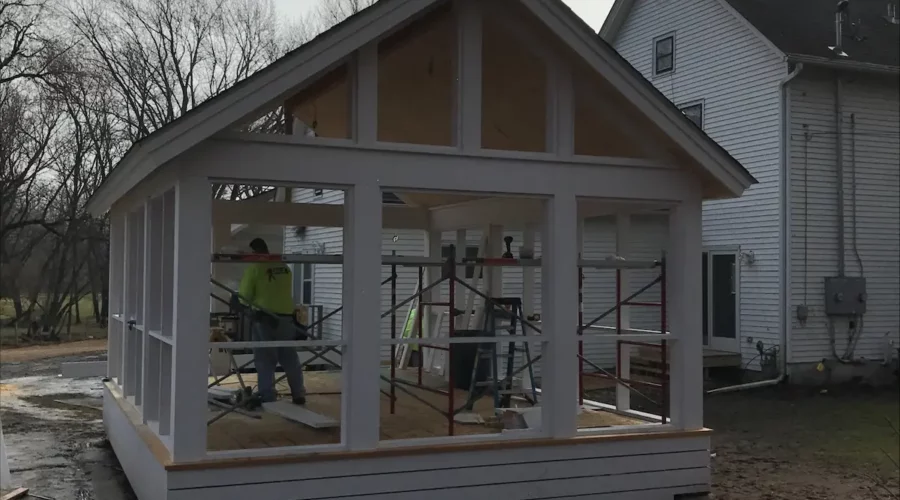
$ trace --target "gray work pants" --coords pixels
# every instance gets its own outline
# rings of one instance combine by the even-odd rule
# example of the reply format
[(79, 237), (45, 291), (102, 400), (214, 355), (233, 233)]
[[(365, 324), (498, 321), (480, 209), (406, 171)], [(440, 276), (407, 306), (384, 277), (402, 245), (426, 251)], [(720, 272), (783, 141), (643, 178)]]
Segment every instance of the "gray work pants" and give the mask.
[[(258, 388), (260, 397), (263, 402), (272, 402), (276, 400), (275, 377), (276, 366), (280, 363), (287, 378), (293, 399), (305, 395), (303, 373), (296, 347), (262, 347), (253, 349), (254, 362), (258, 378)], [(252, 340), (257, 342), (274, 341), (289, 341), (296, 340), (296, 331), (291, 317), (281, 317), (276, 327), (269, 319), (256, 319), (252, 326)]]

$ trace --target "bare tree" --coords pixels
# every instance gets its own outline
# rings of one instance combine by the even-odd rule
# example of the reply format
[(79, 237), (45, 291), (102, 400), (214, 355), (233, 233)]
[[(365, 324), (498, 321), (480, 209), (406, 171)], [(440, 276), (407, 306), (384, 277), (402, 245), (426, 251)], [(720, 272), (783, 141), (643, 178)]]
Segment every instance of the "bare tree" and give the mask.
[(45, 57), (46, 41), (39, 34), (39, 27), (45, 13), (45, 0), (4, 0), (0, 5), (0, 84), (7, 84), (16, 80), (29, 78), (40, 77), (46, 70), (49, 60)]
[(378, 0), (321, 0), (317, 10), (318, 28), (324, 31), (343, 21), (347, 18), (374, 4)]

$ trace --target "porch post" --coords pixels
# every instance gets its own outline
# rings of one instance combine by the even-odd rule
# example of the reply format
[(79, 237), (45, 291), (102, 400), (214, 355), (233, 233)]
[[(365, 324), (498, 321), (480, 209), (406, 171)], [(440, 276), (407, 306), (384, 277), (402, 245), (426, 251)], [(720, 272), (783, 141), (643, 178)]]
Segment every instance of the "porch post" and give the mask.
[[(629, 255), (629, 243), (631, 220), (630, 214), (619, 212), (616, 216), (616, 255), (627, 259)], [(630, 380), (630, 362), (631, 344), (622, 344), (618, 350), (619, 356), (617, 360), (620, 376)], [(616, 384), (616, 408), (621, 411), (630, 409), (630, 389), (622, 384)], [(620, 269), (620, 283), (621, 295), (623, 299), (632, 293), (630, 285), (630, 273), (628, 269)], [(630, 307), (619, 307), (619, 323), (623, 331), (630, 329)]]
[(379, 378), (380, 362), (380, 305), (382, 210), (381, 188), (375, 183), (361, 183), (353, 186), (345, 192), (343, 290), (344, 308), (342, 318), (343, 339), (347, 342), (342, 359), (343, 394), (342, 407), (342, 442), (351, 450), (371, 449), (377, 447), (380, 437), (380, 382)]
[(171, 425), (173, 459), (177, 461), (196, 460), (206, 455), (207, 430), (206, 424), (208, 360), (207, 355), (209, 331), (209, 288), (211, 233), (211, 191), (208, 179), (201, 177), (179, 178), (175, 191), (173, 308), (173, 344)]
[[(441, 258), (442, 239), (440, 230), (431, 229), (426, 232), (426, 237), (425, 256), (431, 258)], [(433, 331), (435, 323), (438, 321), (436, 314), (441, 310), (432, 306), (425, 306), (426, 315), (423, 319), (423, 326), (426, 330), (423, 333), (423, 337), (429, 337)], [(435, 267), (429, 267), (425, 269), (425, 282), (423, 288), (437, 281), (441, 276), (441, 268)], [(437, 287), (426, 294), (425, 300), (432, 303), (441, 301), (441, 292), (440, 287)], [(452, 316), (447, 320), (452, 322)], [(420, 352), (422, 348), (420, 345)]]
[(702, 218), (701, 200), (698, 192), (690, 199), (685, 200), (672, 210), (669, 217), (669, 250), (666, 263), (668, 328), (675, 338), (670, 347), (670, 414), (673, 424), (680, 429), (692, 430), (702, 428), (703, 424), (702, 328), (702, 290), (701, 275), (702, 236), (701, 232)]
[(542, 302), (545, 363), (542, 367), (543, 420), (545, 433), (554, 438), (570, 437), (576, 435), (578, 374), (577, 351), (577, 280), (578, 267), (577, 228), (577, 203), (573, 190), (559, 192), (546, 202), (544, 226), (542, 232)]
[[(125, 216), (118, 211), (110, 211), (110, 218), (109, 281), (108, 315), (108, 353), (107, 376), (115, 381), (118, 385), (122, 384), (121, 368), (122, 364), (122, 347), (124, 331), (123, 305), (124, 301), (125, 222)], [(114, 315), (118, 315), (119, 319), (115, 320)]]

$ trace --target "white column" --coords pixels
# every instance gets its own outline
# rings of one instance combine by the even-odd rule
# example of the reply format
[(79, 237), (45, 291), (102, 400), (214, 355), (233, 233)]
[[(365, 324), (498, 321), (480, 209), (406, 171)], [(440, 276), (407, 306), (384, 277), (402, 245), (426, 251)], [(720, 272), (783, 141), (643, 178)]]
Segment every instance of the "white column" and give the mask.
[(459, 46), (457, 68), (457, 96), (456, 145), (465, 151), (476, 151), (481, 148), (482, 108), (482, 12), (479, 0), (460, 0), (456, 3), (459, 34), (457, 38)]
[[(468, 329), (470, 325), (472, 309), (477, 301), (475, 294), (456, 283), (455, 288), (455, 297), (456, 307), (466, 312), (455, 318), (455, 329)], [(456, 251), (456, 259), (458, 261), (466, 256), (467, 238), (467, 229), (458, 229), (456, 233), (455, 245)], [(475, 279), (468, 281), (465, 279), (466, 275), (466, 268), (463, 266), (457, 266), (455, 273), (457, 277), (471, 284), (477, 283)], [(475, 268), (475, 276), (477, 276), (478, 268)], [(446, 373), (449, 381), (449, 369)], [(451, 318), (447, 321), (453, 321)]]
[[(534, 287), (535, 283), (535, 267), (525, 267), (523, 271), (523, 310), (526, 318), (535, 313)], [(523, 231), (523, 241), (519, 251), (520, 259), (522, 255), (535, 257), (535, 226), (528, 224)], [(527, 332), (531, 334), (534, 332)]]
[[(629, 244), (631, 216), (626, 213), (617, 213), (616, 218), (616, 255), (625, 258), (629, 258)], [(620, 351), (620, 356), (617, 361), (620, 368), (621, 376), (626, 379), (630, 379), (630, 359), (631, 345), (622, 343)], [(619, 383), (616, 387), (616, 408), (621, 411), (630, 409), (630, 389)], [(620, 275), (621, 299), (625, 298), (631, 294), (630, 281), (630, 272), (626, 269), (621, 269)], [(620, 307), (620, 319), (621, 327), (624, 331), (630, 328), (630, 307)]]
[[(486, 257), (499, 258), (505, 251), (505, 245), (503, 241), (503, 226), (499, 225), (490, 225), (488, 228), (488, 239)], [(485, 275), (489, 278), (486, 289), (490, 297), (501, 297), (503, 294), (503, 268), (498, 266), (490, 266), (485, 269)]]
[[(433, 258), (440, 258), (442, 254), (441, 249), (441, 231), (437, 230), (430, 230), (425, 232), (425, 247), (426, 257)], [(425, 316), (423, 319), (424, 337), (430, 336), (433, 330), (436, 319), (436, 314), (443, 309), (430, 306), (425, 307)], [(433, 266), (425, 268), (425, 281), (423, 288), (432, 284), (440, 278), (442, 268)], [(437, 302), (441, 301), (441, 287), (434, 287), (426, 296), (426, 301), (431, 302)]]
[(571, 68), (561, 60), (548, 61), (548, 90), (547, 137), (548, 151), (554, 152), (561, 157), (571, 157), (574, 153), (574, 95), (573, 78)]
[(208, 180), (202, 176), (179, 179), (175, 191), (175, 207), (174, 236), (175, 240), (173, 294), (173, 337), (171, 427), (173, 460), (177, 461), (196, 460), (206, 455), (206, 430), (209, 320), (209, 283), (211, 236), (211, 192)]
[(142, 414), (145, 423), (159, 420), (160, 365), (161, 349), (160, 343), (150, 336), (149, 331), (161, 331), (162, 313), (162, 279), (163, 219), (163, 198), (159, 197), (145, 203), (144, 298), (144, 319), (143, 368), (142, 401), (144, 405)]
[(577, 350), (577, 239), (577, 208), (576, 197), (572, 191), (562, 191), (546, 202), (546, 212), (542, 235), (542, 297), (543, 333), (550, 342), (542, 349), (545, 354), (542, 370), (543, 419), (545, 432), (556, 439), (574, 436), (576, 432), (578, 375)]
[(698, 193), (695, 199), (684, 201), (671, 211), (669, 223), (669, 249), (666, 264), (668, 327), (675, 339), (671, 342), (670, 355), (670, 413), (674, 426), (683, 429), (700, 429), (703, 425), (702, 327), (702, 290), (701, 275), (702, 235), (701, 231), (702, 219), (701, 201)]
[(122, 389), (122, 393), (125, 397), (132, 395), (131, 389), (133, 385), (133, 362), (132, 358), (134, 331), (130, 327), (130, 321), (136, 320), (135, 296), (136, 278), (134, 270), (136, 255), (135, 249), (136, 241), (135, 234), (137, 230), (134, 213), (127, 212), (123, 215), (124, 221), (124, 252), (122, 264), (123, 276), (122, 286), (123, 292), (122, 323), (123, 321), (121, 349), (121, 366), (119, 383)]
[(356, 184), (346, 191), (345, 200), (343, 284), (343, 298), (344, 308), (342, 317), (343, 339), (347, 342), (342, 359), (343, 381), (342, 420), (342, 442), (351, 450), (373, 449), (378, 445), (380, 426), (380, 378), (380, 305), (382, 210), (381, 190), (377, 184)]
[(124, 295), (125, 226), (125, 218), (120, 212), (110, 211), (110, 230), (108, 307), (109, 311), (108, 324), (108, 353), (107, 374), (109, 378), (116, 379), (117, 384), (121, 385), (122, 347), (122, 341), (124, 329), (122, 321), (114, 319), (112, 315), (118, 315), (121, 319), (123, 311)]

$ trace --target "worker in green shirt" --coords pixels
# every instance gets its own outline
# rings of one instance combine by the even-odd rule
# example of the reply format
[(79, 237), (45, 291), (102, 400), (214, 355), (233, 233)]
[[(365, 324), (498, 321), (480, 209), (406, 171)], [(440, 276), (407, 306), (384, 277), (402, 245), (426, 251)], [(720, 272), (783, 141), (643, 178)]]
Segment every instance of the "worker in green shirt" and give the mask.
[[(251, 330), (252, 340), (256, 342), (277, 341), (290, 341), (298, 339), (298, 329), (294, 322), (292, 292), (292, 279), (290, 267), (280, 262), (252, 263), (244, 272), (239, 289), (240, 300), (255, 310)], [(292, 347), (261, 347), (253, 349), (254, 361), (258, 378), (258, 389), (261, 402), (272, 402), (276, 400), (275, 379), (276, 365), (280, 363), (286, 375), (291, 391), (293, 404), (305, 405), (305, 392), (302, 367), (296, 349)], [(269, 254), (266, 242), (259, 237), (249, 242), (252, 252), (258, 254)]]

